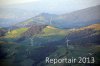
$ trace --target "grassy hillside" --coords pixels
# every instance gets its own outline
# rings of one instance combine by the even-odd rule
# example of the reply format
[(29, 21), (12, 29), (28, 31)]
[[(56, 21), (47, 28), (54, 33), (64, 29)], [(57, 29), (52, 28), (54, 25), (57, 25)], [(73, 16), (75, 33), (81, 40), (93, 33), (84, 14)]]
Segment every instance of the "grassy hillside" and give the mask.
[[(25, 32), (22, 35), (22, 37), (20, 36), (20, 38), (18, 39), (18, 42), (20, 42), (21, 44), (30, 44), (31, 42), (30, 42), (31, 40), (30, 40), (31, 37), (33, 39), (33, 43), (34, 45), (37, 45), (37, 46), (41, 44), (42, 45), (42, 44), (47, 44), (47, 43), (54, 42), (54, 41), (59, 41), (59, 40), (62, 40), (68, 34), (70, 33), (70, 30), (67, 29), (59, 29), (59, 28), (56, 28), (51, 26), (46, 26), (46, 27), (43, 27), (43, 26), (36, 26), (35, 27), (34, 26), (29, 29)], [(25, 37), (27, 37), (25, 38)], [(43, 28), (42, 27), (43, 27)]]
[(22, 36), (20, 35), (29, 29), (27, 28), (20, 28), (10, 31), (7, 32), (5, 38), (16, 38)]
[[(0, 44), (0, 50), (3, 50), (0, 53), (0, 66), (32, 66), (90, 66), (90, 65), (92, 66), (92, 64), (76, 64), (78, 63), (72, 64), (65, 64), (67, 63), (59, 64), (47, 64), (45, 63), (45, 59), (46, 57), (55, 58), (64, 58), (69, 57), (67, 58), (75, 57), (77, 57), (76, 58), (81, 56), (90, 57), (92, 56), (95, 57), (96, 63), (95, 61), (94, 65), (95, 66), (95, 64), (99, 64), (100, 60), (100, 49), (99, 39), (98, 39), (100, 35), (98, 32), (100, 31), (99, 28), (99, 24), (95, 24), (83, 28), (77, 29), (71, 30), (73, 29), (62, 29), (56, 28), (52, 26), (46, 26), (43, 28), (40, 27), (43, 27), (44, 26), (39, 26), (36, 28), (30, 27), (32, 28), (22, 28), (16, 29), (6, 33), (5, 39), (4, 43)], [(33, 35), (28, 38), (27, 39), (23, 37), (19, 40), (21, 41), (15, 41), (15, 44), (14, 41), (11, 42), (14, 38), (21, 37), (25, 32), (27, 35), (33, 33), (31, 34)], [(66, 42), (65, 36), (70, 40), (69, 45), (69, 47), (66, 47)], [(31, 46), (31, 42), (30, 38), (33, 38), (32, 44)], [(31, 33), (27, 33), (27, 31), (32, 31)], [(43, 29), (40, 32), (40, 28)], [(8, 38), (13, 38), (9, 40), (8, 39)], [(34, 34), (34, 31), (38, 31), (36, 32)], [(8, 42), (6, 42), (6, 38), (7, 40)], [(21, 39), (23, 38), (24, 40)], [(38, 32), (39, 30), (39, 34)], [(24, 36), (26, 36), (25, 34)], [(97, 33), (99, 34), (96, 34)], [(91, 54), (93, 55), (90, 55)]]
[(48, 26), (43, 30), (44, 34), (42, 35), (65, 35), (70, 32), (68, 31), (70, 30), (65, 29), (62, 29), (56, 28), (52, 26)]
[(100, 24), (95, 24), (85, 27), (78, 29), (80, 30), (91, 29), (96, 30), (100, 30)]

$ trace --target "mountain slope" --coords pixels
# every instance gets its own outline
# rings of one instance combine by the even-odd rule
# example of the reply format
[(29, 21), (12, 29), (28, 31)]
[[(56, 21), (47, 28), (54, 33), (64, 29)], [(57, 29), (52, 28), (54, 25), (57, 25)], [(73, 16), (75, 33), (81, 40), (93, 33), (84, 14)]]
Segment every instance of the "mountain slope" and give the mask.
[(92, 44), (90, 43), (100, 44), (100, 24), (94, 24), (92, 25), (78, 29), (77, 29), (68, 35), (68, 37), (72, 42), (73, 43), (79, 44), (77, 43), (82, 44), (90, 44), (88, 43)]
[[(20, 30), (20, 31), (24, 32), (19, 35), (22, 36), (22, 35), (27, 36), (29, 34), (32, 39), (33, 37), (33, 42), (32, 40), (31, 42), (29, 38), (22, 40), (18, 41), (14, 41), (17, 43), (13, 43), (7, 42), (0, 44), (0, 49), (5, 51), (1, 51), (0, 54), (0, 65), (7, 66), (16, 66), (17, 63), (17, 66), (27, 65), (34, 66), (32, 65), (39, 66), (57, 66), (68, 66), (69, 64), (64, 64), (66, 63), (60, 64), (47, 64), (45, 63), (45, 59), (46, 57), (55, 58), (70, 58), (75, 57), (73, 58), (82, 57), (91, 57), (91, 56), (96, 58), (96, 63), (94, 64), (99, 64), (100, 56), (100, 45), (100, 24), (92, 24), (94, 25), (87, 26), (85, 27), (72, 30), (73, 29), (62, 29), (56, 28), (52, 26), (44, 25), (34, 25), (30, 27), (30, 28), (25, 31), (26, 30)], [(66, 47), (66, 37), (70, 40), (69, 45), (70, 46)], [(72, 66), (77, 66), (77, 65), (81, 66), (81, 64), (80, 64), (74, 63), (76, 64), (70, 64)], [(87, 65), (86, 64), (82, 64), (82, 66), (86, 66)], [(15, 29), (18, 31), (19, 31), (19, 29)], [(88, 63), (87, 66), (90, 66), (89, 65)], [(14, 31), (13, 29), (11, 32)], [(21, 27), (20, 29), (22, 29)], [(28, 31), (30, 32), (27, 32)], [(34, 45), (31, 45), (32, 44)]]
[(29, 28), (21, 28), (14, 30), (13, 29), (10, 33), (8, 32), (5, 37), (8, 38), (6, 37), (13, 38), (17, 38), (16, 42), (18, 42), (22, 44), (30, 44), (31, 40), (30, 42), (30, 37), (33, 41), (34, 46), (35, 45), (39, 45), (42, 44), (40, 45), (52, 43), (53, 44), (52, 42), (58, 41), (60, 43), (61, 41), (62, 45), (66, 40), (65, 41), (66, 37), (70, 40), (71, 40), (72, 45), (73, 43), (82, 44), (87, 43), (85, 44), (90, 43), (94, 43), (99, 44), (100, 32), (100, 24), (94, 24), (92, 25), (81, 28), (76, 29), (72, 30), (74, 29), (60, 29), (52, 26), (44, 25), (34, 25)]
[(83, 30), (88, 29), (100, 30), (100, 24), (95, 24), (85, 27), (79, 29), (79, 30)]
[(100, 21), (100, 12), (99, 14), (100, 9), (100, 5), (92, 7), (91, 7), (77, 11), (67, 14), (60, 15), (59, 17), (54, 20), (54, 23), (58, 23), (60, 27), (71, 28), (75, 28), (76, 27), (77, 28), (87, 26), (92, 24), (99, 23)]
[(42, 13), (38, 15), (27, 20), (19, 23), (15, 24), (15, 26), (24, 27), (29, 27), (35, 24), (40, 24), (38, 25), (44, 24), (42, 25), (46, 24), (44, 25), (50, 25), (50, 22), (51, 18), (54, 18), (58, 16), (55, 14)]
[(32, 25), (27, 31), (23, 33), (23, 36), (28, 37), (30, 37), (36, 34), (40, 34), (42, 31), (46, 26), (47, 25)]
[(17, 38), (21, 36), (21, 34), (28, 30), (28, 28), (17, 28), (19, 29), (15, 29), (7, 32), (5, 38)]
[(69, 13), (61, 15), (50, 14), (46, 13), (42, 13), (36, 16), (31, 18), (32, 19), (27, 20), (24, 22), (22, 22), (17, 25), (20, 25), (22, 23), (22, 25), (26, 25), (25, 24), (28, 26), (35, 23), (36, 25), (36, 23), (39, 24), (44, 24), (54, 26), (60, 28), (78, 28), (86, 26), (97, 23), (100, 23), (100, 12), (99, 14), (100, 9), (100, 5), (92, 7), (91, 7), (84, 9)]
[(21, 34), (20, 38), (18, 38), (17, 42), (20, 42), (22, 44), (30, 44), (31, 40), (33, 41), (33, 45), (37, 46), (41, 44), (41, 45), (46, 44), (47, 46), (47, 43), (61, 40), (61, 38), (62, 40), (64, 36), (69, 33), (69, 31), (64, 29), (65, 30), (57, 28), (56, 28), (52, 26), (40, 25), (33, 25), (33, 26), (28, 29), (28, 30)]

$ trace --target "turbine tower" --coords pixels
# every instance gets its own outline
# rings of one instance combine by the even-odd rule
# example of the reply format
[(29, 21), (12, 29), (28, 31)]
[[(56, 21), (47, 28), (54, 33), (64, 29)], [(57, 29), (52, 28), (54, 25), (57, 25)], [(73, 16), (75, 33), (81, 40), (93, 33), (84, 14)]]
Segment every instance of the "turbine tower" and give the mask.
[(10, 33), (11, 29), (10, 31), (10, 27), (8, 30), (8, 33)]
[(67, 37), (66, 36), (66, 41), (67, 45), (66, 45), (68, 48), (69, 44), (70, 39), (69, 41)]
[(51, 16), (50, 21), (50, 25), (52, 25), (52, 20), (53, 18)]
[(32, 47), (33, 45), (33, 38), (30, 38), (30, 43)]
[(8, 32), (9, 34), (11, 31), (12, 27), (13, 26), (9, 27)]

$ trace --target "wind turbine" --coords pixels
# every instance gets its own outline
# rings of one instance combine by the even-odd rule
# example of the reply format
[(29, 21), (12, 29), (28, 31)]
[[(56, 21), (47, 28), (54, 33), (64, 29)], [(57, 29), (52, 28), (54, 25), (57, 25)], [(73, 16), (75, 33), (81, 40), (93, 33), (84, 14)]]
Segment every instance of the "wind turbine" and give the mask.
[(9, 27), (8, 32), (9, 34), (11, 31)]
[(69, 41), (67, 37), (66, 36), (66, 41), (67, 45), (66, 45), (68, 48), (69, 44), (70, 39)]
[(30, 43), (32, 47), (33, 45), (33, 38), (30, 38)]
[(53, 18), (51, 16), (50, 21), (50, 25), (52, 25), (52, 20)]
[(8, 32), (9, 34), (11, 31), (12, 27), (13, 26), (9, 27)]

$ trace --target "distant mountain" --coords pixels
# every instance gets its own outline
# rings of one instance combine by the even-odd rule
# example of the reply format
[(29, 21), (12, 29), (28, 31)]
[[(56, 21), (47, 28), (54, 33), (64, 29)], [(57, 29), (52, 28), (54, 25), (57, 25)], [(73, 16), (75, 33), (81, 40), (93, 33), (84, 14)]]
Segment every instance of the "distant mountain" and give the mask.
[(45, 20), (49, 21), (51, 18), (55, 18), (59, 15), (53, 14), (46, 13), (42, 13), (38, 15), (33, 18), (34, 19)]
[(100, 5), (92, 7), (91, 7), (84, 9), (69, 13), (61, 15), (50, 14), (46, 13), (42, 13), (25, 21), (18, 24), (19, 25), (28, 25), (28, 26), (35, 23), (39, 24), (43, 24), (50, 25), (60, 28), (78, 28), (86, 26), (93, 24), (98, 23), (100, 22), (100, 12), (99, 14), (100, 10)]
[[(1, 27), (5, 26), (6, 27), (13, 24), (17, 23), (16, 26), (22, 27), (29, 26), (35, 23), (36, 25), (36, 23), (39, 24), (43, 24), (50, 25), (61, 28), (77, 28), (87, 26), (92, 24), (99, 23), (100, 21), (100, 12), (99, 14), (100, 9), (100, 5), (92, 7), (91, 7), (77, 11), (74, 12), (61, 15), (52, 14), (46, 13), (42, 13), (38, 15), (37, 16), (32, 15), (32, 13), (28, 13), (27, 11), (21, 10), (19, 12), (18, 8), (16, 12), (15, 10), (17, 9), (13, 10), (15, 9), (8, 9), (8, 11), (6, 12), (1, 11), (0, 20), (1, 24), (0, 22), (0, 26), (3, 26)], [(29, 17), (32, 17), (32, 18), (28, 19)], [(31, 16), (35, 16), (33, 17)], [(26, 20), (27, 18), (28, 20)], [(50, 22), (51, 20), (51, 24)], [(24, 22), (21, 22), (22, 21)], [(21, 23), (18, 23), (19, 22)]]
[(65, 28), (77, 28), (87, 26), (92, 24), (99, 23), (100, 21), (100, 5), (92, 7), (91, 7), (77, 11), (70, 13), (65, 14), (58, 16), (58, 19), (57, 17), (54, 21), (53, 20), (54, 24), (56, 23), (57, 26)]
[(27, 20), (19, 23), (15, 24), (15, 26), (24, 27), (29, 27), (35, 24), (46, 25), (50, 25), (50, 20), (57, 17), (57, 15), (55, 14), (43, 13), (40, 14)]

